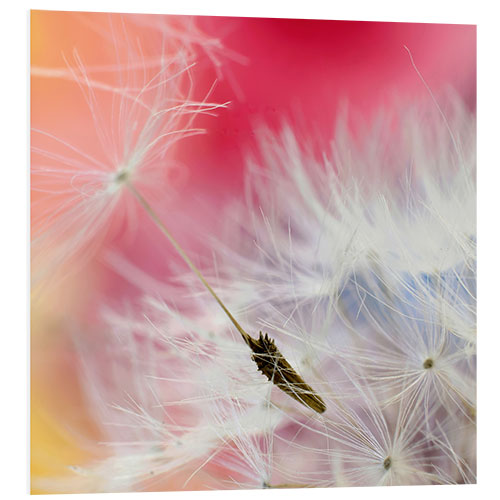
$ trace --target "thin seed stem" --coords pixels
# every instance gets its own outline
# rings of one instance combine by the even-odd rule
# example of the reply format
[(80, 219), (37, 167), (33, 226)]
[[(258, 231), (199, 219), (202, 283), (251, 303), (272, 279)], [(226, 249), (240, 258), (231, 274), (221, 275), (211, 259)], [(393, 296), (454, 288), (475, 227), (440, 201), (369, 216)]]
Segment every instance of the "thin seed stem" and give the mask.
[(224, 304), (213, 289), (204, 278), (200, 270), (195, 265), (158, 216), (150, 205), (131, 183), (127, 183), (127, 186), (132, 193), (150, 216), (162, 232), (168, 239), (185, 262), (201, 281), (204, 286), (214, 298), (239, 332), (247, 344), (250, 345), (251, 339), (250, 335), (244, 331), (244, 330)]

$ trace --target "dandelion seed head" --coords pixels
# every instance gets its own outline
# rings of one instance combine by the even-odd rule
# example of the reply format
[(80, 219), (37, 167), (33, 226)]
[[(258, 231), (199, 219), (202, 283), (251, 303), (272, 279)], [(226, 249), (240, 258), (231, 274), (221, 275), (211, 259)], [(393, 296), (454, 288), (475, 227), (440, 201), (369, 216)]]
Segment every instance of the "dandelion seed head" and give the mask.
[[(250, 162), (246, 204), (230, 210), (227, 239), (213, 242), (218, 272), (204, 272), (227, 307), (257, 340), (259, 331), (266, 332), (287, 361), (325, 402), (325, 412), (314, 412), (275, 387), (271, 364), (254, 364), (255, 351), (248, 348), (213, 299), (189, 274), (177, 278), (176, 285), (182, 285), (183, 296), (145, 299), (137, 314), (107, 313), (106, 322), (114, 336), (106, 350), (106, 365), (82, 354), (89, 362), (87, 387), (99, 420), (114, 423), (106, 429), (117, 465), (139, 452), (146, 455), (154, 448), (158, 463), (130, 467), (127, 487), (136, 490), (152, 469), (157, 477), (169, 478), (186, 469), (185, 488), (198, 478), (215, 480), (219, 487), (271, 488), (290, 485), (311, 487), (473, 483), (475, 479), (474, 439), (463, 435), (466, 428), (473, 437), (475, 406), (475, 225), (468, 215), (462, 218), (462, 204), (471, 207), (475, 198), (473, 154), (467, 115), (456, 112), (463, 120), (460, 154), (450, 147), (439, 116), (432, 126), (440, 141), (426, 130), (427, 123), (409, 114), (403, 147), (392, 137), (390, 155), (364, 157), (360, 144), (351, 158), (362, 164), (340, 162), (353, 143), (336, 143), (333, 151), (319, 162), (294, 136), (289, 126), (277, 137), (268, 133), (262, 138), (262, 165)], [(379, 173), (384, 160), (396, 162), (383, 179), (373, 178), (362, 168), (371, 161)], [(131, 173), (115, 173), (114, 182), (119, 186)], [(110, 363), (116, 372), (109, 377)]]

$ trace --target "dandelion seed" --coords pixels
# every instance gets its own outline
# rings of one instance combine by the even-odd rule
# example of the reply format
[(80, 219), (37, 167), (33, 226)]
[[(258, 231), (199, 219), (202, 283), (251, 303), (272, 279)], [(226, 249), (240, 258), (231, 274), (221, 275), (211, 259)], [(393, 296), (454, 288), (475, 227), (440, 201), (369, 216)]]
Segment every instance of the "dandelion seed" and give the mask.
[[(260, 345), (246, 333), (237, 322), (160, 220), (149, 204), (136, 188), (144, 181), (151, 183), (155, 180), (143, 170), (159, 157), (163, 157), (172, 140), (171, 136), (185, 137), (190, 134), (202, 132), (197, 129), (186, 128), (177, 130), (171, 128), (178, 123), (180, 115), (205, 112), (221, 107), (213, 104), (184, 102), (165, 108), (166, 104), (177, 99), (179, 89), (174, 87), (175, 92), (169, 94), (164, 88), (187, 70), (178, 69), (178, 62), (169, 62), (165, 67), (174, 73), (167, 76), (163, 67), (134, 95), (127, 89), (116, 89), (125, 101), (132, 100), (130, 115), (133, 125), (130, 129), (136, 130), (139, 117), (145, 120), (137, 132), (125, 131), (124, 152), (115, 152), (109, 173), (91, 172), (82, 172), (80, 182), (84, 182), (79, 194), (84, 198), (71, 200), (70, 210), (55, 218), (57, 230), (65, 233), (70, 227), (74, 227), (74, 217), (83, 213), (88, 220), (80, 220), (77, 225), (79, 238), (72, 238), (63, 242), (60, 253), (72, 254), (89, 240), (95, 244), (95, 239), (115, 210), (119, 198), (127, 188), (141, 204), (219, 304), (252, 349)], [(313, 394), (313, 390), (297, 375), (279, 352), (275, 348), (278, 386), (300, 402), (320, 412), (325, 409), (321, 399)], [(82, 62), (76, 57), (81, 75), (74, 74), (75, 79), (86, 93), (89, 105), (92, 111), (97, 131), (101, 130), (103, 143), (112, 142), (101, 126), (101, 118), (96, 102), (95, 89), (106, 87), (91, 82)], [(41, 237), (34, 240), (37, 246), (53, 234), (44, 226), (41, 231)], [(84, 164), (57, 156), (56, 158), (69, 166), (85, 168)], [(108, 167), (82, 152), (81, 156), (101, 168)], [(161, 143), (161, 149), (150, 158), (151, 150)], [(274, 377), (268, 368), (264, 373), (271, 381)], [(53, 157), (50, 152), (39, 150), (40, 154)], [(299, 391), (304, 394), (302, 398), (296, 398)], [(152, 90), (153, 94), (151, 101), (149, 95)], [(182, 58), (182, 50), (177, 57)], [(74, 150), (68, 143), (67, 148)]]

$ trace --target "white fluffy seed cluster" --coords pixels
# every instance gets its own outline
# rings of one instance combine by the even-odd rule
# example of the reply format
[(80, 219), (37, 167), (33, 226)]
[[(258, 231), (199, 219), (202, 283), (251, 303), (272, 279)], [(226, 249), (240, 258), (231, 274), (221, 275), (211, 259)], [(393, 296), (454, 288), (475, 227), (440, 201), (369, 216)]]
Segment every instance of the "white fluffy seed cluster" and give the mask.
[(93, 345), (90, 337), (79, 344), (89, 405), (107, 438), (108, 458), (89, 467), (76, 469), (69, 481), (88, 491), (121, 491), (156, 489), (309, 487), (475, 483), (476, 451), (476, 318), (475, 117), (453, 99), (441, 115), (437, 110), (412, 110), (382, 122), (362, 140), (350, 136), (342, 126), (333, 142), (319, 152), (298, 142), (291, 128), (285, 125), (279, 136), (266, 129), (259, 131), (260, 152), (248, 161), (247, 201), (229, 209), (227, 235), (213, 244), (217, 273), (205, 268), (205, 274), (228, 308), (255, 338), (260, 330), (272, 337), (287, 360), (324, 400), (327, 408), (322, 415), (302, 406), (267, 381), (252, 361), (250, 352), (219, 307), (191, 273), (183, 277), (183, 298), (145, 298), (139, 312), (106, 311), (109, 333)]

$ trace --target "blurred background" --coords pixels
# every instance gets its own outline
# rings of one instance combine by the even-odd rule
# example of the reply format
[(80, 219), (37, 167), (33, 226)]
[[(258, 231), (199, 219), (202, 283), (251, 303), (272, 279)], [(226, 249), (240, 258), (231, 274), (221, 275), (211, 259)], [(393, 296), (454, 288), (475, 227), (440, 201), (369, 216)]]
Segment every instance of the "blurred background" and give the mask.
[[(31, 11), (31, 127), (46, 132), (98, 159), (106, 160), (84, 92), (67, 71), (78, 60), (87, 68), (104, 68), (100, 82), (111, 83), (124, 68), (113, 70), (119, 52), (133, 46), (139, 64), (126, 68), (127, 78), (143, 73), (146, 62), (160, 55), (166, 39), (188, 47), (196, 63), (192, 70), (192, 98), (202, 100), (210, 90), (209, 102), (231, 103), (211, 116), (198, 116), (194, 124), (207, 130), (205, 134), (183, 139), (168, 152), (170, 164), (176, 167), (165, 172), (170, 190), (155, 200), (155, 208), (197, 263), (211, 256), (205, 239), (220, 232), (220, 209), (243, 196), (245, 160), (256, 149), (254, 129), (263, 124), (278, 130), (284, 121), (292, 123), (299, 137), (317, 144), (330, 142), (338, 118), (347, 106), (349, 115), (369, 122), (381, 109), (389, 112), (404, 104), (431, 98), (411, 63), (406, 46), (429, 87), (438, 98), (452, 89), (474, 111), (476, 90), (476, 26), (424, 24), (208, 17), (181, 17), (40, 11)], [(99, 426), (92, 420), (79, 384), (78, 357), (72, 337), (91, 333), (98, 327), (102, 305), (133, 303), (145, 292), (161, 292), (163, 284), (178, 269), (185, 269), (145, 213), (138, 211), (132, 232), (119, 223), (112, 225), (86, 259), (62, 261), (57, 272), (66, 277), (49, 284), (42, 281), (32, 287), (31, 334), (31, 478), (66, 475), (68, 464), (83, 464), (105, 453), (99, 446)], [(32, 220), (47, 217), (59, 207), (55, 188), (44, 179), (44, 190), (32, 189)], [(54, 148), (54, 142), (33, 132), (32, 147), (47, 150)], [(111, 93), (101, 92), (98, 105), (111, 106)], [(50, 249), (35, 265), (42, 266), (51, 259)], [(34, 173), (30, 182), (36, 187), (40, 180)], [(204, 227), (204, 234), (189, 228)], [(35, 153), (32, 163), (40, 162)], [(32, 266), (32, 276), (39, 270)], [(33, 493), (43, 493), (34, 486)]]

